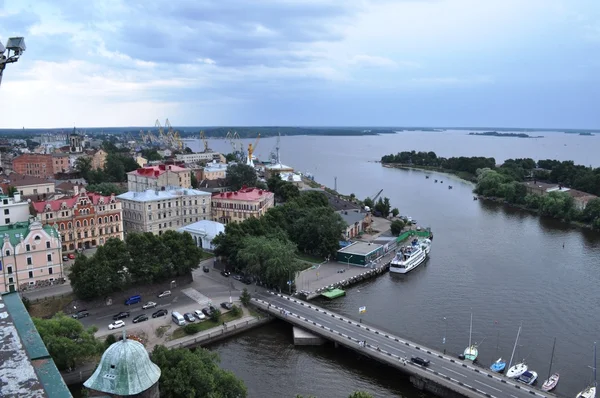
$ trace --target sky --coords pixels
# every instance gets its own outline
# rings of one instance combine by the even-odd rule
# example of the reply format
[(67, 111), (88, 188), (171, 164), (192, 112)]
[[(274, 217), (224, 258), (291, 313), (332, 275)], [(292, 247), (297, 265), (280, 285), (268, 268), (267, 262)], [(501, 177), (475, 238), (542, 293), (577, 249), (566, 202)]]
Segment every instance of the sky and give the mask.
[(600, 129), (600, 0), (201, 0), (0, 0), (0, 43), (13, 36), (24, 36), (28, 48), (19, 61), (6, 67), (0, 88), (0, 128), (149, 126), (168, 118), (173, 126), (417, 126), (569, 128)]

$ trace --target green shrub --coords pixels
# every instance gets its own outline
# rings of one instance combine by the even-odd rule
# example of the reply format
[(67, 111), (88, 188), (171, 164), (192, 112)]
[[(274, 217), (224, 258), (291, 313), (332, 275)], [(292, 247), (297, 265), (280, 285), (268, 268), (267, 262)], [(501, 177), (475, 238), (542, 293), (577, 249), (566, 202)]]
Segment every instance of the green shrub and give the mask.
[(186, 334), (190, 335), (198, 333), (201, 329), (201, 325), (198, 323), (191, 323), (184, 326), (184, 330)]
[(210, 318), (213, 322), (218, 323), (220, 320), (221, 315), (221, 311), (218, 309), (215, 310), (215, 311), (211, 313)]
[(240, 315), (242, 311), (240, 307), (235, 305), (233, 305), (233, 306), (230, 312), (231, 312), (232, 315), (237, 317), (238, 316)]

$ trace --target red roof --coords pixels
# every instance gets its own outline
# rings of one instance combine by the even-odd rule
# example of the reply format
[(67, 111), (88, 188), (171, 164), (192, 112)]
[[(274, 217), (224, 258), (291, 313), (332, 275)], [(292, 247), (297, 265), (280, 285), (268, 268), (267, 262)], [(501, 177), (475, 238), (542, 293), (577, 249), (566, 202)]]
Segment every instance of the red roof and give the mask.
[(111, 199), (111, 196), (104, 196), (97, 193), (91, 192), (82, 192), (75, 196), (58, 199), (55, 200), (34, 202), (32, 203), (35, 209), (38, 213), (42, 213), (45, 211), (47, 205), (49, 204), (52, 210), (50, 211), (56, 211), (60, 209), (62, 203), (65, 203), (68, 209), (69, 207), (71, 210), (81, 197), (86, 197), (95, 205), (99, 204), (101, 198), (103, 198), (105, 203), (109, 203)]
[(159, 165), (155, 166), (149, 166), (143, 167), (129, 173), (127, 174), (135, 174), (149, 178), (157, 178), (168, 170), (175, 172), (179, 172), (188, 170), (186, 168), (174, 165)]
[(256, 188), (243, 188), (238, 191), (230, 192), (213, 193), (212, 198), (217, 199), (221, 198), (226, 199), (231, 199), (245, 201), (254, 201), (273, 196), (274, 195), (272, 192)]

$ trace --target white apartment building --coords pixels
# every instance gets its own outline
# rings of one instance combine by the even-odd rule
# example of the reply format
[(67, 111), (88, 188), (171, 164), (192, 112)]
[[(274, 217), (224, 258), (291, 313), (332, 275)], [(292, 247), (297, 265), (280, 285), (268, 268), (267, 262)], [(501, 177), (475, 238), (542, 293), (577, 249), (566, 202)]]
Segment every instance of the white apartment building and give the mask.
[(214, 162), (209, 163), (202, 169), (200, 181), (205, 180), (213, 180), (222, 179), (226, 178), (226, 174), (228, 165), (226, 164), (218, 163)]
[(29, 207), (29, 202), (21, 200), (21, 195), (16, 192), (12, 198), (5, 195), (0, 195), (0, 213), (2, 216), (0, 219), (0, 227), (20, 222), (25, 222), (29, 221), (30, 214)]
[(222, 155), (217, 152), (198, 152), (200, 153), (182, 154), (176, 154), (176, 160), (181, 161), (185, 163), (212, 162), (214, 160), (220, 163)]
[(143, 192), (147, 190), (159, 190), (165, 187), (172, 187), (191, 188), (191, 173), (189, 169), (174, 165), (166, 165), (163, 164), (155, 166), (147, 166), (127, 173), (128, 183), (128, 191)]
[(116, 197), (122, 202), (124, 227), (126, 232), (149, 232), (159, 235), (168, 230), (174, 230), (201, 220), (211, 220), (211, 193), (193, 189), (172, 188), (164, 190), (147, 190), (143, 192), (128, 192)]

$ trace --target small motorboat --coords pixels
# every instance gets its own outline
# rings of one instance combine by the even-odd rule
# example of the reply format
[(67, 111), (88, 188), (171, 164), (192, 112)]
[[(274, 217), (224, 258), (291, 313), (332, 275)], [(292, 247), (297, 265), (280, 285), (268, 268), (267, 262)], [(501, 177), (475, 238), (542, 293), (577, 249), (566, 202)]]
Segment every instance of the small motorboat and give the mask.
[(429, 175), (426, 175), (425, 178), (428, 179), (429, 179)]
[(450, 184), (448, 187), (448, 189), (452, 189), (453, 188)]
[(506, 361), (505, 361), (501, 358), (500, 358), (494, 362), (490, 367), (490, 368), (493, 372), (500, 373), (504, 371), (506, 367)]
[(477, 201), (478, 199), (477, 195), (476, 197), (475, 195), (473, 198), (474, 201)]
[(436, 183), (439, 181), (436, 179), (433, 181)]
[(589, 386), (584, 390), (579, 393), (576, 397), (577, 398), (595, 398), (596, 396), (596, 386)]
[(541, 388), (543, 391), (547, 391), (548, 392), (552, 390), (556, 387), (559, 380), (559, 375), (558, 373), (554, 373), (544, 382)]
[(523, 362), (516, 364), (508, 369), (506, 376), (510, 378), (517, 378), (522, 375), (522, 374), (528, 370), (528, 366)]
[(440, 183), (443, 183), (443, 180), (441, 180)]
[(533, 385), (537, 379), (538, 375), (535, 371), (525, 371), (519, 376), (517, 380), (528, 385)]

